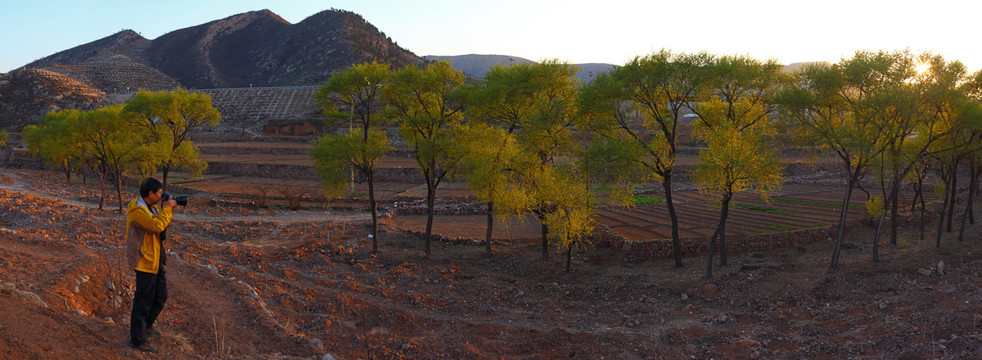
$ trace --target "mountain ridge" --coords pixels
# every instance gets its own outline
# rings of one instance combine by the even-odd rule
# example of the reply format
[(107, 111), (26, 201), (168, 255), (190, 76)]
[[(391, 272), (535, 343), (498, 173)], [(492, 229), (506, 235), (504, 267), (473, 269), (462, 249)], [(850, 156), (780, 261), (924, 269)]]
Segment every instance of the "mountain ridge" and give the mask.
[[(0, 129), (18, 129), (25, 124), (34, 123), (46, 112), (69, 108), (88, 108), (110, 102), (107, 94), (128, 93), (141, 89), (160, 91), (181, 87), (190, 89), (211, 88), (320, 85), (335, 71), (359, 63), (375, 61), (387, 62), (396, 66), (425, 63), (424, 59), (401, 47), (361, 16), (350, 11), (331, 9), (314, 14), (294, 25), (267, 9), (237, 14), (189, 27), (173, 30), (153, 40), (147, 39), (132, 30), (126, 30), (43, 57), (6, 74), (0, 74), (0, 107), (4, 109), (0, 122)], [(71, 89), (83, 89), (86, 95), (76, 101), (61, 101), (72, 98)]]
[[(53, 54), (25, 65), (24, 68), (45, 68), (97, 62), (112, 58), (118, 63), (122, 62), (143, 64), (163, 73), (185, 88), (311, 85), (323, 83), (335, 70), (366, 61), (385, 61), (397, 66), (425, 62), (422, 58), (401, 47), (359, 15), (348, 11), (332, 9), (317, 13), (296, 24), (292, 24), (268, 9), (237, 14), (194, 26), (174, 30), (152, 40), (144, 38), (132, 30), (124, 30), (115, 34)], [(106, 90), (125, 88), (135, 89), (140, 84), (127, 84), (122, 80), (93, 79), (92, 84)], [(91, 78), (93, 74), (75, 74), (87, 78)]]
[[(465, 54), (463, 55), (429, 55), (423, 56), (424, 59), (432, 61), (438, 60), (450, 62), (453, 67), (459, 71), (471, 76), (482, 78), (491, 67), (498, 64), (506, 66), (519, 63), (538, 63), (522, 57), (505, 55), (489, 54)], [(617, 65), (601, 63), (584, 63), (582, 64), (576, 64), (581, 70), (577, 73), (576, 78), (583, 82), (589, 81), (595, 74), (618, 67)]]

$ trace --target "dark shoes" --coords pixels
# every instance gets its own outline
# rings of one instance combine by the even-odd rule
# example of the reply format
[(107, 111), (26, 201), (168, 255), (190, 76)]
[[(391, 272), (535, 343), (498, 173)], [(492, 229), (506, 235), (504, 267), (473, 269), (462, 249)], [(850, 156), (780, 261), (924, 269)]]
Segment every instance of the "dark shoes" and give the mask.
[(132, 348), (145, 352), (153, 353), (157, 351), (157, 348), (147, 343), (145, 343), (138, 345), (135, 344), (131, 341), (129, 341), (127, 345)]
[(152, 328), (147, 328), (144, 332), (143, 338), (144, 340), (142, 344), (138, 345), (135, 344), (132, 339), (128, 341), (127, 345), (132, 348), (145, 352), (153, 353), (157, 351), (156, 347), (148, 343), (149, 340), (156, 337), (158, 337), (162, 334), (157, 330)]

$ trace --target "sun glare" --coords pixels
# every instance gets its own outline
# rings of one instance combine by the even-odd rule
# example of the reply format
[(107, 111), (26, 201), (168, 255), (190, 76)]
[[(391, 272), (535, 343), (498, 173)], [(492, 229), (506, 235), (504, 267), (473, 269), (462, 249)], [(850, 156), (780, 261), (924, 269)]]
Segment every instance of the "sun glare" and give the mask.
[(926, 73), (931, 68), (931, 64), (926, 62), (921, 62), (915, 65), (915, 70), (918, 75), (922, 75)]

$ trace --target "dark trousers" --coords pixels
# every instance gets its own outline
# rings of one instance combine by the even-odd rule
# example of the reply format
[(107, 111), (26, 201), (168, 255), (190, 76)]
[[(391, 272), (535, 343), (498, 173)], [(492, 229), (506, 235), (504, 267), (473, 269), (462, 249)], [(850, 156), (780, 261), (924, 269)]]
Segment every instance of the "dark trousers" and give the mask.
[(131, 315), (131, 320), (130, 339), (136, 345), (143, 344), (147, 340), (145, 334), (146, 329), (152, 328), (167, 299), (167, 290), (164, 266), (161, 265), (157, 274), (148, 273), (136, 271), (136, 290), (134, 294), (133, 307)]

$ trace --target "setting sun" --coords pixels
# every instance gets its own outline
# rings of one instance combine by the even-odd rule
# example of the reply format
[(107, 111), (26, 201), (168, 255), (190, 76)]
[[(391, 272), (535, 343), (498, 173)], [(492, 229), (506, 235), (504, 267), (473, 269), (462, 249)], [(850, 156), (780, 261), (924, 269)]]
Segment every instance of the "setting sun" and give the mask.
[(915, 65), (915, 70), (918, 75), (922, 75), (926, 73), (931, 68), (931, 64), (926, 62), (920, 62)]

